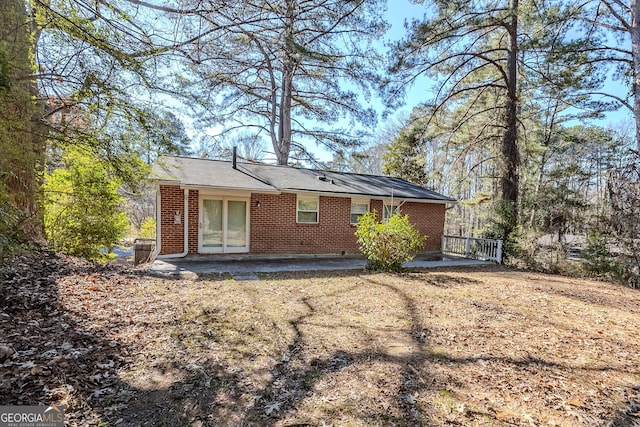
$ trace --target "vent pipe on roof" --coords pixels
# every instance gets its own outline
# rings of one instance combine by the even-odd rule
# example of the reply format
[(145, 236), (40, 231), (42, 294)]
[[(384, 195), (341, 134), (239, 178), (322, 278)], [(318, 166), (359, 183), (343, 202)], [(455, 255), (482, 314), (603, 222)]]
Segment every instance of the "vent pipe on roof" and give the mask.
[(232, 155), (232, 167), (233, 169), (237, 169), (237, 147), (235, 146), (233, 146)]

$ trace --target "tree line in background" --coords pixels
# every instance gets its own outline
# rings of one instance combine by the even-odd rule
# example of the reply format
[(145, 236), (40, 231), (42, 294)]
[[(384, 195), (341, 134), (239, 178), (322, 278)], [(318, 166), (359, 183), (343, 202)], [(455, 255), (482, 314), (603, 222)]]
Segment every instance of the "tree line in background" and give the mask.
[[(433, 13), (410, 24), (408, 36), (393, 47), (389, 81), (385, 87), (392, 99), (407, 88), (407, 83), (422, 75), (433, 79), (433, 97), (415, 109), (384, 156), (384, 172), (424, 184), (462, 201), (450, 213), (449, 233), (506, 239), (508, 254), (538, 268), (555, 269), (565, 258), (566, 246), (585, 246), (566, 235), (591, 236), (586, 246), (605, 244), (614, 274), (625, 281), (638, 274), (637, 250), (638, 235), (634, 217), (640, 204), (637, 179), (639, 137), (636, 96), (640, 58), (640, 31), (633, 22), (640, 9), (634, 2), (611, 1), (573, 2), (511, 0), (502, 2), (429, 2)], [(604, 129), (593, 124), (604, 113), (626, 107), (633, 113), (637, 124), (629, 129)], [(562, 256), (549, 256), (543, 248), (560, 245)], [(618, 93), (621, 87), (628, 91), (625, 96)], [(611, 91), (612, 82), (619, 84)]]
[[(152, 210), (142, 184), (150, 163), (161, 153), (226, 155), (229, 145), (239, 143), (244, 158), (262, 159), (265, 142), (279, 164), (310, 163), (335, 169), (398, 175), (461, 200), (450, 212), (450, 231), (456, 234), (481, 234), (506, 239), (514, 255), (524, 239), (539, 234), (592, 234), (594, 246), (608, 237), (627, 243), (637, 241), (637, 225), (631, 221), (637, 211), (637, 150), (640, 145), (640, 97), (636, 96), (640, 79), (640, 4), (621, 0), (503, 0), (499, 1), (423, 0), (425, 15), (406, 24), (406, 36), (389, 47), (386, 57), (378, 48), (387, 28), (384, 0), (223, 2), (212, 0), (155, 3), (138, 0), (6, 0), (0, 6), (0, 224), (0, 247), (9, 247), (12, 241), (43, 239), (43, 226), (53, 247), (70, 251), (61, 241), (90, 240), (107, 247), (116, 243), (123, 233), (97, 223), (99, 216), (81, 214), (86, 199), (122, 208), (125, 199), (129, 201), (129, 217), (138, 229)], [(429, 90), (405, 123), (389, 123), (370, 146), (366, 134), (375, 124), (376, 114), (367, 104), (377, 91), (392, 112), (418, 80), (429, 82)], [(606, 112), (628, 108), (635, 121), (629, 129), (605, 130), (594, 125)], [(190, 125), (203, 136), (190, 142), (181, 120), (185, 107), (194, 119)], [(312, 153), (315, 146), (334, 152), (334, 160), (321, 164)], [(124, 229), (114, 210), (112, 226)], [(205, 129), (215, 129), (216, 137), (204, 137)]]

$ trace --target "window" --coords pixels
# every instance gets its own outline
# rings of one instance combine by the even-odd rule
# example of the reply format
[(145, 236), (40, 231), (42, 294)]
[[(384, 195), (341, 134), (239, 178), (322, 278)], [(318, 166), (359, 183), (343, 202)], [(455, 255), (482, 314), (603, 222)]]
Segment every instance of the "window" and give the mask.
[(352, 199), (351, 207), (350, 224), (358, 224), (358, 218), (369, 210), (369, 205), (368, 201), (353, 201)]
[(399, 205), (394, 203), (395, 204), (389, 204), (385, 203), (383, 206), (383, 220), (387, 220), (388, 219), (395, 213), (399, 212)]
[(318, 209), (319, 203), (318, 198), (308, 197), (304, 197), (298, 196), (297, 203), (297, 223), (318, 223)]

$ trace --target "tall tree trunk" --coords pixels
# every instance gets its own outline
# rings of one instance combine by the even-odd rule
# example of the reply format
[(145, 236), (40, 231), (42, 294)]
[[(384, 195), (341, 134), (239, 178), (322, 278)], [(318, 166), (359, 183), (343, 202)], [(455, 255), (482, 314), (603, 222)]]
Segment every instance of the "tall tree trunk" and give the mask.
[(275, 148), (278, 165), (287, 165), (291, 148), (292, 131), (291, 124), (292, 88), (291, 90), (292, 78), (291, 71), (286, 63), (285, 65), (283, 74), (280, 105), (279, 107), (280, 113), (279, 117), (278, 146)]
[(0, 5), (0, 20), (3, 24), (0, 30), (0, 52), (8, 64), (8, 77), (9, 87), (0, 91), (0, 181), (8, 193), (10, 203), (21, 212), (21, 216), (19, 226), (29, 239), (38, 240), (42, 238), (41, 180), (44, 158), (44, 148), (47, 135), (47, 129), (42, 120), (44, 108), (41, 102), (35, 101), (39, 96), (37, 85), (32, 77), (32, 58), (38, 33), (32, 34), (24, 0), (1, 0)]
[(518, 0), (510, 0), (511, 19), (508, 27), (509, 45), (507, 63), (507, 74), (508, 80), (507, 85), (506, 118), (505, 122), (506, 128), (501, 147), (502, 160), (501, 181), (501, 199), (510, 212), (509, 224), (510, 228), (514, 227), (517, 216), (517, 205), (519, 193), (519, 180), (518, 167), (519, 163), (518, 134), (517, 62), (518, 44)]
[(636, 148), (640, 153), (640, 3), (636, 0), (630, 0), (631, 12), (631, 26), (629, 29), (631, 37), (632, 47), (632, 54), (634, 71), (633, 78), (634, 110), (634, 114), (636, 129)]
[(292, 104), (292, 89), (295, 60), (294, 56), (295, 52), (294, 30), (295, 8), (297, 3), (293, 0), (286, 0), (285, 30), (285, 45), (283, 62), (282, 79), (281, 96), (279, 110), (278, 146), (274, 147), (276, 154), (278, 165), (287, 165), (291, 148), (292, 134), (291, 112)]

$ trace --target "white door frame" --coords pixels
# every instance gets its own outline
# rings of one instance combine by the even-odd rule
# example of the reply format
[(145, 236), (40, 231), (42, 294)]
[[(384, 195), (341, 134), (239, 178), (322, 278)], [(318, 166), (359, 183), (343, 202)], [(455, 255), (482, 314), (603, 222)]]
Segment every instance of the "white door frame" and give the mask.
[[(249, 252), (250, 234), (250, 198), (218, 196), (212, 195), (199, 195), (199, 213), (198, 236), (198, 253), (245, 253)], [(204, 215), (203, 200), (222, 200), (222, 238), (223, 242), (221, 247), (203, 247), (203, 237)], [(228, 215), (228, 201), (239, 201), (246, 202), (246, 243), (244, 247), (228, 247), (227, 241)]]

